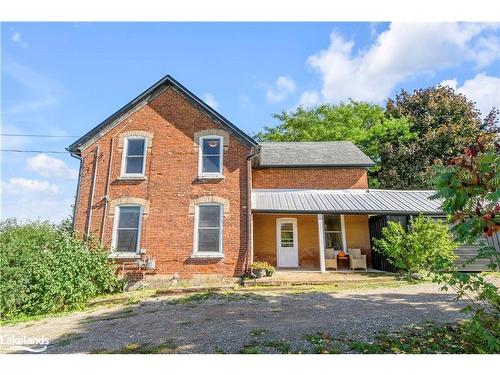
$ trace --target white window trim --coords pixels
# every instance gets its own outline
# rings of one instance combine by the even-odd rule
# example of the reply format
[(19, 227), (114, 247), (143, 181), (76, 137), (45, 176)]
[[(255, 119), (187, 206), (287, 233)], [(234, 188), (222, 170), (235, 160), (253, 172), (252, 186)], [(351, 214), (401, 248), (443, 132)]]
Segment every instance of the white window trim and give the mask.
[[(224, 168), (223, 164), (224, 142), (224, 137), (219, 135), (207, 135), (199, 137), (199, 145), (198, 150), (199, 148), (198, 172), (198, 178), (223, 178), (223, 172)], [(203, 142), (207, 139), (218, 139), (220, 147), (219, 162), (220, 172), (203, 172)]]
[[(124, 138), (122, 158), (121, 167), (121, 171), (120, 178), (145, 178), (146, 158), (148, 146), (148, 141), (147, 137), (141, 136), (129, 136)], [(132, 140), (137, 139), (144, 140), (144, 149), (143, 158), (142, 173), (126, 173), (126, 164), (128, 149), (128, 141), (132, 139)]]
[[(142, 232), (143, 212), (144, 208), (142, 205), (134, 204), (122, 204), (115, 207), (113, 227), (112, 238), (111, 250), (110, 257), (119, 258), (140, 258), (140, 243)], [(120, 207), (139, 207), (140, 210), (139, 215), (138, 238), (135, 252), (119, 252), (115, 250), (116, 246), (118, 230), (118, 226), (120, 213)]]
[[(195, 206), (195, 219), (194, 232), (193, 251), (192, 258), (221, 258), (224, 256), (223, 249), (223, 237), (224, 208), (222, 204), (216, 203), (202, 203)], [(219, 252), (210, 252), (198, 251), (199, 231), (199, 208), (207, 206), (215, 206), (219, 207), (219, 225), (220, 229), (219, 234)]]
[[(339, 230), (335, 231), (326, 230), (323, 224), (323, 235), (326, 239), (326, 234), (327, 232), (334, 233), (339, 233), (341, 234), (342, 246), (342, 250), (347, 254), (346, 236), (345, 229), (345, 221), (344, 216), (342, 213), (340, 216), (341, 228), (340, 232)], [(326, 241), (324, 242), (325, 249), (329, 249), (331, 248), (326, 248)], [(332, 215), (336, 215), (334, 214), (324, 214), (324, 216)]]

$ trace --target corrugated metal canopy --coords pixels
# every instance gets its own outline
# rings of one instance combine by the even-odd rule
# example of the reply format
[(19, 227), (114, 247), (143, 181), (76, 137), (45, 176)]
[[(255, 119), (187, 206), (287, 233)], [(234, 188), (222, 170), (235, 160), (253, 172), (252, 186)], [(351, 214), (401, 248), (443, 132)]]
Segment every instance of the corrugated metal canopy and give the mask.
[(429, 198), (436, 193), (432, 191), (412, 191), (378, 190), (374, 189), (366, 190), (357, 189), (345, 190), (298, 190), (278, 189), (274, 190), (256, 189), (252, 191), (252, 210), (256, 212), (281, 212), (324, 213), (328, 212), (347, 213), (381, 213), (416, 214), (420, 213), (442, 215), (441, 206), (442, 200)]

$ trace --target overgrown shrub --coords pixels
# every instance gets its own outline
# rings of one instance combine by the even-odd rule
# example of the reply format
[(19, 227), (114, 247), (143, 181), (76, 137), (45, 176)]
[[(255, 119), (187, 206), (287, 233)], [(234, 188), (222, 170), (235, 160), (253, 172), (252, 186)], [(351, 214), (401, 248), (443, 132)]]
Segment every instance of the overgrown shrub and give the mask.
[(20, 316), (31, 316), (74, 309), (84, 306), (89, 299), (100, 294), (114, 292), (120, 290), (122, 284), (116, 279), (114, 267), (108, 258), (106, 249), (94, 242), (81, 240), (66, 231), (46, 222), (35, 222), (20, 224), (13, 220), (7, 220), (0, 223), (0, 313), (3, 320)]
[(411, 222), (408, 232), (398, 223), (389, 222), (387, 227), (383, 228), (382, 233), (382, 239), (374, 239), (375, 247), (387, 256), (389, 261), (397, 268), (405, 272), (409, 275), (415, 275), (425, 271), (429, 271), (435, 263), (438, 258), (451, 261), (455, 258), (454, 251), (456, 246), (446, 224), (421, 215)]

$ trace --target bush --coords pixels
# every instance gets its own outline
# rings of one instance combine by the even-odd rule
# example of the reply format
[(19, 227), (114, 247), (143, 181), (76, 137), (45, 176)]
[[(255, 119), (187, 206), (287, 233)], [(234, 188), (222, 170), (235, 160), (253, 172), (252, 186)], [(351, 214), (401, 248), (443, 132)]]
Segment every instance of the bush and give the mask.
[(389, 261), (397, 268), (406, 272), (410, 275), (414, 275), (432, 269), (437, 259), (445, 259), (450, 262), (455, 258), (454, 251), (456, 246), (449, 232), (447, 224), (424, 217), (422, 215), (412, 221), (407, 233), (399, 223), (391, 222), (382, 231), (382, 239), (374, 239), (375, 247), (388, 257)]
[(108, 252), (100, 245), (94, 242), (77, 239), (72, 234), (46, 222), (35, 222), (19, 225), (14, 219), (0, 222), (0, 313), (3, 319), (24, 316), (31, 316), (68, 310), (83, 307), (89, 299), (100, 294), (119, 291), (122, 287), (115, 275), (115, 268), (107, 257)]

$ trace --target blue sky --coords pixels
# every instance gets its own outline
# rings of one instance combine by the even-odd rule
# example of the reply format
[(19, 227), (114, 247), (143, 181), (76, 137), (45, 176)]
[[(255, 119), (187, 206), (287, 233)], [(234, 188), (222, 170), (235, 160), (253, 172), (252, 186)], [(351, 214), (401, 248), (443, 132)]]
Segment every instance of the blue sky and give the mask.
[[(334, 103), (350, 98), (384, 104), (386, 98), (403, 88), (409, 90), (445, 83), (475, 100), (484, 113), (494, 105), (500, 108), (500, 29), (498, 25), (461, 23), (431, 24), (351, 23), (11, 23), (3, 23), (1, 37), (1, 119), (2, 133), (65, 135), (69, 138), (26, 138), (2, 137), (2, 149), (41, 150), (62, 150), (78, 136), (82, 135), (166, 74), (170, 74), (250, 135), (273, 123), (272, 113), (293, 109), (300, 105), (310, 106), (325, 102)], [(76, 188), (78, 161), (65, 154), (1, 153), (2, 217), (39, 218), (57, 221), (69, 214)]]

